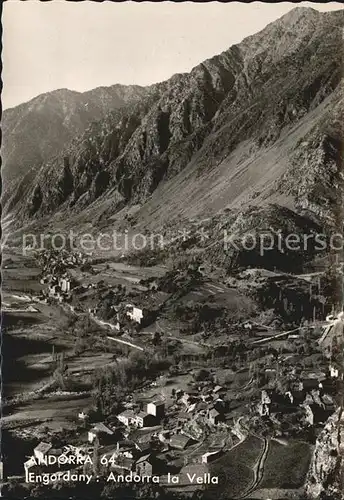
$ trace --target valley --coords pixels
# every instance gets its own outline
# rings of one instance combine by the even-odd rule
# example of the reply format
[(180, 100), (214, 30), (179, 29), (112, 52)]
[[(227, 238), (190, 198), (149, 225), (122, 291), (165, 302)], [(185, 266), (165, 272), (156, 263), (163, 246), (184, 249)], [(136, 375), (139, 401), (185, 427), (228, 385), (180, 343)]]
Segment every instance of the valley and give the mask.
[(343, 226), (344, 211), (342, 37), (343, 11), (320, 12), (311, 8), (297, 7), (256, 33), (185, 72), (146, 87), (118, 84), (81, 93), (59, 88), (3, 112), (3, 193), (2, 292), (1, 492), (9, 498), (152, 498), (168, 500), (342, 500), (344, 375)]
[[(142, 439), (165, 466), (161, 473), (161, 486), (174, 494), (189, 494), (206, 487), (188, 480), (194, 470), (198, 476), (203, 472), (220, 478), (219, 488), (210, 484), (206, 489), (206, 498), (212, 498), (213, 493), (221, 498), (260, 498), (268, 487), (270, 497), (283, 488), (288, 498), (296, 498), (304, 482), (316, 435), (322, 428), (322, 420), (310, 425), (303, 412), (304, 396), (296, 405), (284, 398), (283, 393), (307, 380), (315, 387), (326, 380), (326, 396), (334, 405), (337, 381), (330, 376), (328, 358), (322, 346), (316, 347), (317, 340), (322, 336), (324, 322), (319, 318), (289, 330), (278, 318), (278, 305), (269, 319), (246, 291), (251, 278), (262, 274), (259, 270), (253, 271), (233, 287), (228, 285), (218, 269), (203, 271), (192, 255), (171, 268), (168, 264), (142, 267), (112, 260), (65, 251), (33, 252), (30, 256), (12, 252), (4, 261), (5, 302), (3, 343), (4, 369), (3, 413), (2, 422), (6, 456), (14, 464), (8, 447), (13, 440), (21, 444), (8, 482), (18, 488), (28, 450), (41, 440), (56, 443), (80, 453), (92, 450), (85, 431), (100, 422), (122, 433), (122, 439), (129, 439), (138, 446)], [(285, 444), (279, 446), (282, 463), (288, 458), (289, 448), (303, 444), (305, 453), (303, 475), (299, 476), (299, 463), (289, 486), (285, 481), (268, 483), (270, 455), (281, 438)], [(127, 381), (127, 385), (99, 394), (96, 385), (129, 363), (147, 363), (146, 358), (158, 365), (143, 371), (143, 380)], [(164, 420), (151, 425), (118, 422), (117, 418), (135, 411), (158, 399), (165, 409)], [(142, 302), (153, 307), (142, 324), (131, 318), (131, 301), (137, 309)], [(122, 467), (122, 454), (105, 442), (98, 451), (113, 457), (112, 470)], [(179, 470), (180, 483), (170, 488), (164, 474)], [(251, 439), (258, 445), (251, 464), (244, 451), (246, 445), (253, 454)], [(171, 445), (179, 435), (191, 442), (181, 448)], [(80, 419), (80, 410), (94, 413), (91, 421)], [(201, 463), (209, 453), (219, 456), (212, 464)], [(215, 403), (219, 420), (212, 420), (210, 409)], [(55, 283), (68, 283), (69, 292), (63, 292)], [(236, 475), (247, 478), (238, 489)], [(197, 304), (202, 304), (207, 312), (202, 321), (202, 311)], [(229, 474), (232, 480), (223, 482), (223, 474)], [(27, 276), (26, 280), (13, 280), (14, 276)], [(235, 316), (226, 316), (227, 311), (237, 311)], [(292, 425), (291, 415), (299, 421)], [(266, 394), (270, 404), (263, 403)], [(304, 280), (310, 285), (308, 273)]]

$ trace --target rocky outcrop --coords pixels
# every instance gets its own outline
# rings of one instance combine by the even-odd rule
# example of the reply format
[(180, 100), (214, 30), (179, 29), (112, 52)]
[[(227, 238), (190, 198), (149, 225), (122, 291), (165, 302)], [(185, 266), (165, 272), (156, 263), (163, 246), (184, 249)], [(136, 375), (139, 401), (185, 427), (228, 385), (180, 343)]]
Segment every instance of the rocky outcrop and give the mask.
[(278, 183), (277, 190), (293, 196), (297, 207), (299, 211), (310, 211), (324, 219), (336, 219), (339, 215), (336, 211), (338, 199), (343, 199), (339, 192), (343, 192), (343, 159), (342, 140), (344, 131), (343, 126), (343, 104), (344, 88), (342, 84), (337, 87), (330, 100), (330, 107), (321, 120), (316, 124), (302, 137), (290, 158), (291, 166), (281, 178)]
[(321, 498), (335, 500), (342, 500), (344, 497), (344, 412), (339, 408), (328, 420), (316, 443), (306, 483), (306, 491), (308, 498), (317, 500)]
[(3, 140), (1, 153), (3, 166), (2, 175), (6, 182), (22, 177), (31, 169), (37, 169), (41, 164), (60, 152), (77, 135), (83, 133), (92, 121), (104, 118), (109, 111), (122, 107), (129, 102), (137, 100), (147, 93), (148, 89), (138, 86), (131, 86), (115, 85), (110, 87), (100, 87), (90, 91), (82, 93), (65, 89), (60, 89), (40, 95), (30, 101), (4, 111), (2, 117), (2, 125)]
[[(211, 121), (221, 102), (235, 81), (235, 73), (240, 65), (237, 52), (235, 48), (224, 55), (205, 62), (186, 75), (176, 75), (138, 102), (108, 116), (104, 121), (92, 124), (82, 137), (74, 141), (70, 148), (42, 167), (34, 181), (34, 186), (28, 196), (30, 205), (34, 193), (38, 185), (44, 194), (41, 204), (35, 213), (43, 214), (52, 212), (68, 199), (68, 207), (83, 208), (109, 189), (116, 187), (126, 201), (138, 202), (143, 201), (153, 192), (162, 180), (171, 177), (183, 169), (204, 140), (207, 124)], [(74, 189), (72, 193), (62, 192), (55, 187), (60, 184), (65, 161), (69, 162)], [(96, 190), (95, 184), (101, 175), (102, 181)]]

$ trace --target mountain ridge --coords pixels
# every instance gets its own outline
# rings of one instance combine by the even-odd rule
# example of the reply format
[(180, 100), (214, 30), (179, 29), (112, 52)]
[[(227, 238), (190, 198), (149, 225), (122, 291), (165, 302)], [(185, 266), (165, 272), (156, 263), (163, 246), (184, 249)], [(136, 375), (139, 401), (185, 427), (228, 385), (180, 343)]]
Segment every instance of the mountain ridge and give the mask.
[(132, 100), (140, 98), (147, 90), (143, 87), (133, 85), (125, 87), (118, 84), (108, 87), (100, 87), (84, 92), (79, 92), (67, 89), (59, 89), (41, 94), (17, 106), (3, 111), (2, 120), (3, 142), (2, 146), (3, 176), (8, 181), (26, 174), (29, 168), (36, 167), (57, 153), (75, 136), (84, 132), (91, 122), (105, 117), (108, 111), (121, 107)]
[[(340, 147), (331, 135), (340, 135), (339, 117), (341, 113), (342, 43), (340, 28), (343, 24), (343, 11), (322, 14), (312, 9), (297, 7), (256, 34), (247, 38), (240, 43), (194, 67), (191, 72), (173, 75), (169, 80), (153, 86), (143, 97), (116, 110), (100, 121), (94, 122), (64, 150), (39, 169), (33, 181), (21, 186), (8, 205), (23, 219), (41, 217), (60, 212), (85, 213), (85, 218), (91, 215), (90, 209), (96, 201), (97, 208), (91, 219), (100, 220), (111, 217), (126, 206), (139, 204), (138, 218), (149, 219), (149, 205), (157, 213), (165, 195), (164, 186), (177, 185), (179, 176), (182, 183), (183, 200), (168, 201), (169, 212), (178, 214), (178, 208), (189, 202), (188, 211), (198, 213), (192, 208), (196, 199), (191, 194), (202, 177), (201, 192), (206, 190), (219, 169), (223, 169), (222, 188), (214, 185), (210, 191), (208, 209), (216, 211), (221, 204), (225, 207), (233, 201), (224, 202), (221, 189), (226, 192), (225, 185), (237, 168), (246, 170), (247, 181), (237, 184), (239, 197), (243, 204), (250, 202), (262, 203), (272, 197), (267, 193), (259, 194), (259, 168), (263, 172), (270, 190), (275, 190), (273, 201), (284, 203), (297, 209), (309, 209), (311, 204), (297, 194), (297, 186), (290, 175), (289, 154), (294, 158), (297, 145), (307, 133), (310, 150), (315, 147), (315, 135), (319, 135), (317, 123), (327, 122), (322, 129), (333, 128), (328, 141), (336, 149), (331, 163), (334, 177), (338, 176), (341, 159)], [(318, 214), (331, 211), (333, 203), (328, 201), (329, 191), (318, 207), (313, 207)], [(285, 147), (286, 155), (284, 160), (277, 160), (281, 155), (275, 146), (280, 140), (284, 145), (291, 139), (296, 140), (293, 147)], [(255, 158), (269, 154), (270, 168), (265, 170)], [(249, 201), (245, 194), (250, 175), (253, 182)], [(312, 130), (302, 123), (307, 120), (308, 112), (314, 121)], [(256, 165), (256, 173), (244, 166), (250, 158)], [(334, 111), (326, 103), (328, 98), (334, 100)], [(151, 214), (155, 224), (158, 219)]]

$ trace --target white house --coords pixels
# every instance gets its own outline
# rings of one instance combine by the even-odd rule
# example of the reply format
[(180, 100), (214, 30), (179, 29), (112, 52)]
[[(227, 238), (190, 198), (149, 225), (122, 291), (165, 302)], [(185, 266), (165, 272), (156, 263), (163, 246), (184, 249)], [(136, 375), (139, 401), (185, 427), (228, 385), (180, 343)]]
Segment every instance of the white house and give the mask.
[(202, 455), (202, 463), (208, 463), (213, 461), (220, 457), (222, 453), (222, 450), (216, 450), (218, 451), (211, 452), (207, 452)]
[(38, 466), (37, 465), (37, 463), (34, 457), (30, 457), (27, 461), (24, 462), (24, 470), (27, 471), (28, 471), (34, 467)]
[(49, 451), (52, 447), (52, 445), (48, 443), (42, 442), (34, 448), (34, 455), (37, 459), (40, 462), (44, 462), (45, 458), (45, 457)]
[(117, 416), (118, 420), (127, 426), (131, 425), (136, 420), (136, 416), (132, 410), (126, 410)]
[(92, 429), (88, 431), (88, 441), (91, 443), (93, 443), (96, 438), (98, 434), (98, 432), (94, 430), (96, 429)]
[(159, 441), (163, 442), (163, 443), (167, 441), (168, 438), (170, 438), (171, 432), (170, 430), (161, 430), (158, 435), (158, 437)]
[(286, 395), (289, 399), (291, 403), (292, 404), (294, 400), (294, 397), (292, 393), (290, 392), (292, 391), (288, 391), (285, 393), (285, 397)]
[(49, 286), (49, 294), (52, 295), (56, 295), (60, 290), (60, 286), (58, 285), (53, 285)]
[(258, 409), (261, 416), (269, 415), (270, 413), (271, 398), (269, 396), (267, 392), (268, 391), (263, 390), (261, 394), (261, 402), (258, 406)]
[(148, 414), (144, 412), (140, 412), (136, 417), (135, 422), (138, 427), (145, 427), (145, 421), (147, 418), (147, 416)]
[(127, 307), (127, 311), (126, 313), (129, 318), (133, 321), (140, 323), (143, 318), (143, 310), (140, 308), (133, 306), (135, 305), (128, 304)]
[(160, 401), (154, 401), (147, 404), (147, 413), (152, 415), (158, 418), (162, 418), (164, 416), (165, 410), (165, 406), (164, 402)]
[(102, 435), (113, 436), (114, 432), (110, 429), (104, 424), (102, 423), (98, 423), (94, 425), (94, 426), (88, 433), (88, 440), (90, 443), (94, 443), (93, 442), (97, 436), (99, 437)]
[(86, 409), (84, 410), (83, 410), (78, 413), (78, 417), (79, 419), (84, 421), (88, 419), (89, 417), (89, 415), (90, 411)]
[(245, 329), (252, 330), (253, 326), (252, 322), (250, 321), (248, 321), (244, 323), (243, 326)]
[(148, 427), (155, 424), (155, 420), (154, 416), (143, 411), (141, 411), (136, 415), (135, 422), (137, 426), (141, 428), (146, 427)]
[(330, 365), (329, 369), (330, 373), (330, 376), (333, 378), (338, 378), (339, 372), (339, 370), (332, 365)]
[(69, 278), (64, 277), (66, 278), (61, 278), (60, 283), (60, 285), (62, 292), (69, 292), (71, 288), (71, 283), (69, 279)]

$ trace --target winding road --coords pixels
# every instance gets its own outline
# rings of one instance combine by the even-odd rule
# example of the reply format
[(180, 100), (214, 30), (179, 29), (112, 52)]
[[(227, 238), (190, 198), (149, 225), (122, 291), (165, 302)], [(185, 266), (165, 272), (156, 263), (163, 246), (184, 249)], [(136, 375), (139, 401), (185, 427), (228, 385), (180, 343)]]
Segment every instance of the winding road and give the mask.
[(128, 341), (125, 341), (121, 339), (119, 339), (115, 337), (107, 336), (108, 339), (122, 344), (127, 345), (138, 350), (143, 351), (145, 350), (141, 347)]
[[(128, 346), (141, 351), (144, 351), (144, 348), (141, 347), (128, 341), (123, 340), (118, 338), (118, 337), (107, 336), (108, 339), (118, 343), (120, 343)], [(118, 330), (115, 325), (112, 324), (101, 320), (92, 314), (90, 314), (90, 316), (95, 323), (104, 328), (108, 328), (109, 327), (113, 330)]]
[(296, 331), (300, 330), (300, 327), (298, 327), (291, 330), (284, 332), (271, 336), (262, 338), (251, 343), (251, 345), (255, 345), (263, 343), (286, 336)]
[(252, 484), (248, 489), (243, 495), (239, 497), (239, 500), (247, 498), (249, 495), (255, 491), (263, 478), (265, 462), (268, 454), (269, 448), (269, 440), (258, 436), (255, 436), (263, 440), (263, 448), (261, 453), (253, 469), (254, 474), (254, 478)]

